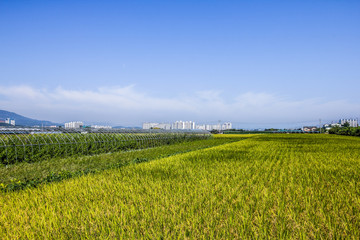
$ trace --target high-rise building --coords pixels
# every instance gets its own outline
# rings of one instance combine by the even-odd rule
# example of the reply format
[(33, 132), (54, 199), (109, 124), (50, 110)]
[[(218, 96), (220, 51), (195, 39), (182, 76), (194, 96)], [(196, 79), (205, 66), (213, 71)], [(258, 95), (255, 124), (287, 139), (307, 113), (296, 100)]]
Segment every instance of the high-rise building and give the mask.
[(15, 120), (11, 120), (10, 118), (6, 118), (5, 123), (15, 126)]
[(222, 130), (225, 130), (232, 129), (232, 123), (230, 122), (226, 122), (222, 124)]
[(226, 122), (222, 124), (205, 124), (196, 126), (196, 129), (201, 129), (209, 131), (214, 130), (225, 130), (232, 129), (232, 123), (230, 122)]
[(82, 128), (83, 126), (83, 122), (79, 121), (75, 121), (77, 122), (71, 122), (65, 123), (65, 129), (73, 129)]
[(348, 125), (351, 127), (358, 127), (358, 120), (356, 119), (340, 119), (339, 123), (342, 125), (346, 123), (346, 122), (350, 124)]
[(172, 124), (172, 129), (184, 129), (184, 122), (182, 121), (177, 121)]
[(185, 123), (184, 121), (184, 129), (195, 129), (195, 122), (190, 121), (186, 121)]
[(187, 130), (191, 130), (196, 128), (195, 126), (195, 122), (189, 121), (184, 121), (186, 122), (181, 121), (177, 121), (172, 124), (172, 129), (178, 129)]
[(195, 125), (196, 129), (201, 130), (206, 130), (206, 125), (204, 124), (200, 125), (196, 125), (196, 127)]
[(151, 123), (149, 122), (143, 123), (143, 129), (163, 129), (170, 130), (168, 129), (181, 130), (196, 130), (194, 129), (203, 130), (209, 130), (207, 131), (216, 130), (225, 130), (232, 129), (232, 123), (230, 122), (226, 122), (222, 124), (218, 123), (219, 124), (206, 124), (196, 125), (195, 122), (191, 121), (183, 121), (179, 120), (181, 121), (176, 121), (171, 124), (167, 123)]

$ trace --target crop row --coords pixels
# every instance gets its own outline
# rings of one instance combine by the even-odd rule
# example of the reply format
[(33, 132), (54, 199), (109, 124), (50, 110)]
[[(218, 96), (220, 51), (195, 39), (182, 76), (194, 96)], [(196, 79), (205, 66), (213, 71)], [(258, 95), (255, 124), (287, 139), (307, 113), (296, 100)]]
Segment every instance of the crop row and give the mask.
[(41, 133), (39, 134), (14, 134), (0, 135), (0, 163), (8, 165), (18, 162), (33, 162), (53, 158), (78, 155), (91, 155), (103, 153), (121, 151), (133, 149), (140, 149), (170, 144), (187, 141), (202, 139), (210, 137), (210, 134), (198, 133), (88, 133), (84, 134), (80, 133), (55, 133), (49, 134)]

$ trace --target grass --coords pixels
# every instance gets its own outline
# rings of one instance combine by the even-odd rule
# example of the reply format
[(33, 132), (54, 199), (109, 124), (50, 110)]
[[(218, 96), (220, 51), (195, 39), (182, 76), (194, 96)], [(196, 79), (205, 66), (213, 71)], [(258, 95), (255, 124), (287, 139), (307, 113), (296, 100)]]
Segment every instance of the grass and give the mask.
[(245, 140), (171, 156), (140, 164), (134, 164), (118, 169), (107, 170), (97, 174), (89, 175), (18, 192), (0, 193), (0, 239), (28, 239), (130, 238), (135, 239), (144, 238), (167, 239), (182, 238), (254, 239), (258, 238), (295, 239), (303, 238), (308, 239), (360, 239), (360, 138), (323, 135), (278, 135), (268, 134), (251, 137)]

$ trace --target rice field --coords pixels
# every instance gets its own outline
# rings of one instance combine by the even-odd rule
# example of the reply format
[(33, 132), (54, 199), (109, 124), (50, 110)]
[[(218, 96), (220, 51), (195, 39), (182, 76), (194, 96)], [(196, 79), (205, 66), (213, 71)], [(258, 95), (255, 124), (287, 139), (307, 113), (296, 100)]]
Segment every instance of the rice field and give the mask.
[(77, 239), (81, 238), (102, 239), (106, 238), (155, 239), (259, 239), (360, 239), (360, 138), (328, 135), (282, 134), (252, 135), (235, 142), (160, 158), (138, 164), (130, 164), (121, 168), (105, 170), (101, 172), (14, 192), (0, 192), (0, 239)]

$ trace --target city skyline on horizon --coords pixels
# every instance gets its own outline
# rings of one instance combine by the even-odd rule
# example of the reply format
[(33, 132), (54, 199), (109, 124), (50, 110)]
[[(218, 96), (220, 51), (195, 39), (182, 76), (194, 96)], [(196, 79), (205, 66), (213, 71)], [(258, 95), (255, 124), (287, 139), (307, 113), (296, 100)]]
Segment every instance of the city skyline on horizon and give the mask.
[[(266, 124), (262, 123), (261, 124), (252, 122), (248, 123), (241, 123), (237, 122), (225, 121), (217, 120), (219, 121), (203, 121), (197, 122), (190, 120), (185, 121), (179, 120), (172, 122), (168, 122), (164, 121), (156, 122), (147, 121), (140, 124), (132, 124), (128, 125), (120, 124), (108, 124), (108, 122), (96, 122), (89, 120), (80, 120), (70, 121), (59, 123), (53, 123), (42, 125), (43, 126), (66, 126), (66, 124), (72, 123), (81, 122), (81, 125), (94, 127), (97, 128), (105, 127), (108, 128), (116, 127), (135, 128), (144, 128), (144, 124), (166, 125), (170, 125), (169, 129), (173, 128), (175, 129), (172, 125), (179, 122), (188, 123), (188, 122), (200, 127), (201, 129), (205, 128), (209, 128), (216, 129), (212, 126), (216, 126), (229, 124), (232, 126), (225, 128), (242, 129), (267, 129), (271, 128), (284, 129), (297, 129), (301, 128), (305, 126), (321, 126), (337, 124), (342, 124), (348, 120), (352, 126), (352, 122), (358, 122), (360, 118), (346, 118), (341, 118), (336, 120), (332, 120), (318, 119), (318, 121), (305, 121), (293, 123), (270, 123)], [(4, 121), (0, 116), (0, 122), (6, 123), (8, 121), (13, 121), (12, 125), (15, 125), (15, 121), (16, 117), (3, 117)], [(43, 121), (47, 122), (47, 120), (37, 120), (38, 121)], [(20, 117), (27, 117), (19, 115)], [(28, 119), (31, 120), (35, 120), (37, 119)], [(10, 112), (17, 115), (16, 113)]]

